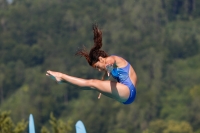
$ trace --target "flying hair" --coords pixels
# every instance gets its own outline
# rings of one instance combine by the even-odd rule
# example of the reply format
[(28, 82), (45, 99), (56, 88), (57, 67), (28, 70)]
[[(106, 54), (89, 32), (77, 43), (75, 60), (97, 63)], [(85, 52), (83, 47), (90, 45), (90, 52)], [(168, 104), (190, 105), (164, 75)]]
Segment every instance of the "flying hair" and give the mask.
[(105, 51), (101, 50), (100, 50), (102, 46), (102, 32), (99, 28), (98, 30), (98, 26), (97, 24), (93, 24), (93, 32), (94, 36), (93, 38), (94, 42), (94, 46), (93, 46), (88, 54), (87, 50), (84, 48), (86, 47), (84, 47), (80, 49), (76, 52), (76, 55), (83, 56), (85, 57), (90, 66), (91, 66), (95, 63), (99, 61), (99, 57), (101, 56), (102, 57), (108, 57), (108, 55)]
[(82, 57), (83, 55), (85, 57), (88, 62), (90, 62), (90, 58), (88, 53), (84, 45), (83, 48), (79, 48), (76, 53), (75, 55), (78, 55)]
[(95, 23), (93, 26), (94, 39), (93, 37), (94, 43), (94, 45), (92, 49), (90, 50), (94, 49), (92, 50), (99, 50), (102, 46), (102, 34), (101, 30), (99, 30), (97, 25)]

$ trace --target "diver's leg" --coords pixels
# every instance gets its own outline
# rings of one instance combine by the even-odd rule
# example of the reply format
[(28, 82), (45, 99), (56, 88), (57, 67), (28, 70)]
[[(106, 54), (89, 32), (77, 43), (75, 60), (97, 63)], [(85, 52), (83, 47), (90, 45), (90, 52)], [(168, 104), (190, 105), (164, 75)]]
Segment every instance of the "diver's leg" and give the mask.
[(120, 83), (112, 81), (105, 81), (94, 79), (88, 79), (90, 80), (75, 77), (64, 74), (59, 72), (47, 71), (47, 76), (54, 76), (57, 81), (58, 82), (63, 81), (71, 83), (75, 85), (77, 85), (81, 87), (90, 87), (91, 89), (95, 89), (105, 95), (109, 97), (117, 100), (121, 102), (122, 102), (126, 101), (129, 97), (130, 92), (128, 87)]

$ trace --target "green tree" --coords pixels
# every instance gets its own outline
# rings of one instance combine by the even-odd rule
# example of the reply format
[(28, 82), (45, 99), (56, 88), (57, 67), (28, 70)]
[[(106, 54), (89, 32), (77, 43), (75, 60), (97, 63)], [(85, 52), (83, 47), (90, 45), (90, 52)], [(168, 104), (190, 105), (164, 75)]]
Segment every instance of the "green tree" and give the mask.
[[(50, 115), (50, 119), (49, 121), (52, 128), (52, 132), (51, 133), (70, 133), (72, 130), (72, 126), (73, 122), (70, 120), (66, 123), (59, 119), (57, 120), (54, 116), (52, 112)], [(41, 133), (50, 133), (49, 131), (44, 125), (41, 130)]]
[(10, 116), (10, 112), (9, 112), (3, 111), (5, 112), (0, 112), (0, 132), (3, 133), (25, 133), (26, 127), (27, 129), (27, 125), (28, 123), (24, 120), (23, 120), (20, 122), (19, 122), (15, 125), (12, 120)]
[(172, 120), (166, 121), (168, 122), (161, 120), (156, 120), (151, 122), (150, 121), (149, 129), (146, 130), (142, 133), (193, 133), (193, 130), (191, 126), (188, 122), (182, 121), (180, 122)]

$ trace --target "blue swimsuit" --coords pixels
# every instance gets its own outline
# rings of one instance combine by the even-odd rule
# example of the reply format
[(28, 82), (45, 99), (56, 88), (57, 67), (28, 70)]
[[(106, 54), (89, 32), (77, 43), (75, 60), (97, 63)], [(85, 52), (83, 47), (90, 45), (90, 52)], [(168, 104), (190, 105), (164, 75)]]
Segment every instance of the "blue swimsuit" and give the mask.
[(127, 66), (126, 66), (122, 68), (113, 68), (113, 70), (111, 72), (112, 77), (116, 79), (119, 83), (121, 83), (125, 85), (129, 88), (130, 92), (130, 95), (126, 102), (123, 102), (123, 104), (128, 104), (132, 103), (135, 99), (136, 95), (136, 89), (129, 77), (129, 73), (130, 65), (128, 62)]

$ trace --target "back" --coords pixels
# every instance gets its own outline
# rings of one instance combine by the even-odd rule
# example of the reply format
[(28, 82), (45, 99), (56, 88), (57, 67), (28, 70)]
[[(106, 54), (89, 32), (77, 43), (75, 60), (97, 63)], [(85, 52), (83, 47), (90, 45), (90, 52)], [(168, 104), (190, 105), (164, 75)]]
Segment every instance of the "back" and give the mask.
[[(116, 62), (116, 64), (118, 68), (122, 68), (128, 65), (128, 62), (124, 59), (121, 57), (117, 56), (113, 56)], [(129, 76), (131, 80), (134, 85), (135, 86), (136, 86), (137, 78), (137, 77), (136, 73), (130, 63)]]
[(136, 87), (137, 77), (136, 73), (132, 67), (133, 66), (130, 66), (129, 75), (130, 78), (135, 87)]

